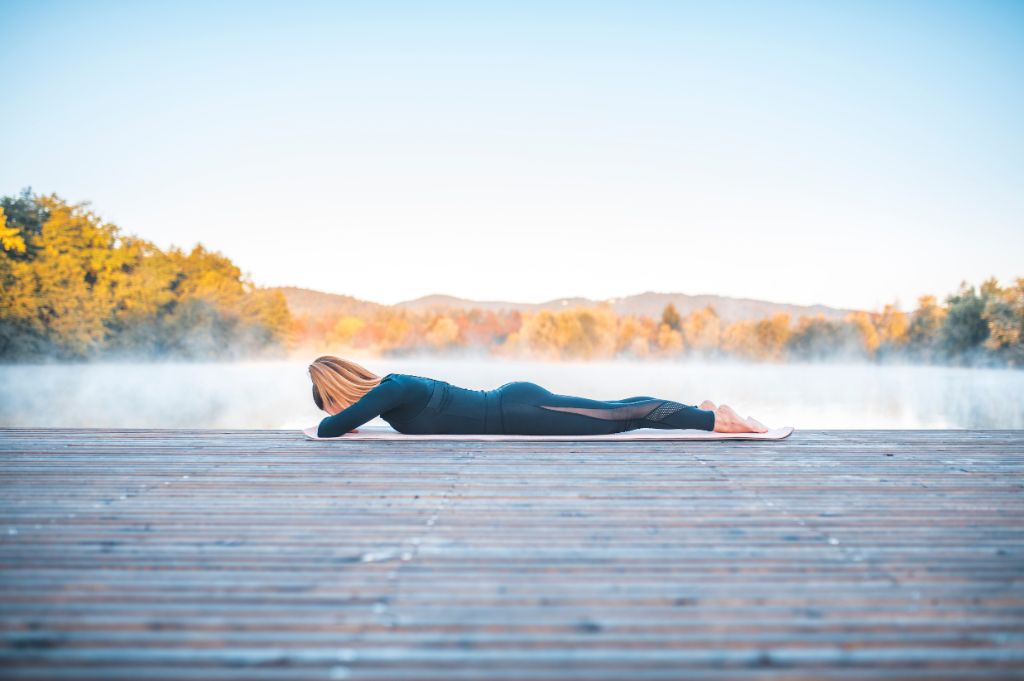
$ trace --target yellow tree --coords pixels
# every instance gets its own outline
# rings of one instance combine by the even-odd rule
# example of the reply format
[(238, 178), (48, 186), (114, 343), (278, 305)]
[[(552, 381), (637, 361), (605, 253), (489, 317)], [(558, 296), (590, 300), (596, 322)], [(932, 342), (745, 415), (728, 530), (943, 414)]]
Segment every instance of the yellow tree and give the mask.
[(892, 304), (886, 304), (877, 322), (877, 329), (880, 342), (891, 347), (903, 347), (908, 340), (909, 321), (907, 315)]
[(684, 340), (682, 334), (668, 324), (663, 322), (659, 325), (656, 340), (656, 345), (660, 353), (664, 355), (678, 355), (683, 351), (684, 345)]
[(786, 313), (777, 313), (769, 317), (759, 320), (755, 326), (755, 333), (762, 357), (774, 361), (781, 360), (786, 344), (792, 332), (790, 328), (790, 315)]
[(460, 331), (458, 324), (450, 317), (446, 315), (438, 315), (429, 326), (425, 336), (427, 343), (435, 350), (442, 350), (450, 348), (456, 344), (458, 340)]
[(8, 226), (6, 214), (0, 208), (0, 232), (3, 236), (2, 243), (3, 249), (0, 253), (0, 356), (32, 351), (37, 343), (45, 342), (49, 332), (44, 319), (38, 312), (40, 291), (34, 262), (16, 255), (26, 253), (26, 239), (32, 235), (19, 235), (20, 229)]
[(540, 310), (534, 313), (523, 313), (521, 327), (507, 337), (504, 348), (513, 353), (521, 354), (540, 359), (559, 359), (561, 352), (558, 318), (551, 310)]
[(281, 292), (258, 289), (228, 257), (197, 244), (187, 253), (174, 246), (164, 253), (158, 251), (147, 256), (132, 275), (136, 280), (133, 322), (125, 330), (125, 335), (136, 340), (128, 345), (144, 345), (147, 340), (139, 335), (147, 332), (151, 346), (156, 352), (200, 356), (242, 356), (292, 342), (292, 319)]
[(925, 295), (918, 298), (918, 308), (912, 313), (908, 333), (909, 340), (912, 345), (926, 352), (931, 350), (937, 345), (940, 331), (948, 311), (938, 304), (935, 295)]
[(741, 320), (728, 324), (722, 332), (721, 349), (729, 354), (748, 359), (759, 359), (763, 356), (758, 340), (756, 329), (756, 322), (751, 320)]
[(326, 339), (328, 345), (352, 346), (354, 337), (367, 323), (361, 318), (350, 315), (344, 315), (335, 322), (327, 334)]
[(872, 321), (868, 313), (863, 311), (857, 311), (846, 314), (845, 320), (851, 327), (860, 339), (862, 348), (869, 358), (873, 358), (881, 342), (879, 334)]
[(582, 307), (558, 312), (559, 341), (563, 356), (588, 359), (610, 356), (614, 351), (616, 339), (616, 321), (614, 312), (605, 308), (589, 308)]
[(647, 344), (644, 327), (635, 316), (631, 315), (619, 319), (616, 331), (615, 354), (626, 353), (637, 355), (637, 351), (641, 351), (640, 356), (646, 356), (647, 351), (642, 350)]
[(721, 339), (721, 322), (713, 306), (709, 305), (704, 308), (691, 312), (682, 323), (682, 328), (684, 343), (689, 350), (704, 353), (712, 352), (719, 347)]
[(385, 349), (399, 348), (406, 345), (412, 326), (407, 315), (403, 310), (389, 317), (385, 326), (381, 343)]
[(124, 269), (131, 265), (131, 253), (118, 245), (119, 231), (114, 225), (102, 223), (96, 216), (83, 207), (87, 204), (69, 205), (54, 195), (37, 199), (50, 216), (42, 226), (40, 237), (41, 249), (32, 263), (37, 312), (63, 356), (84, 358), (95, 355), (101, 350), (107, 334), (105, 323), (112, 315), (117, 303), (118, 288), (127, 276)]
[(0, 205), (0, 247), (4, 251), (8, 251), (18, 253), (24, 253), (26, 249), (24, 238), (19, 235), (20, 229), (12, 227), (7, 227), (7, 222), (4, 208)]
[(246, 281), (246, 296), (241, 307), (242, 315), (248, 325), (262, 330), (263, 336), (261, 345), (272, 348), (278, 346), (285, 348), (293, 347), (297, 341), (288, 304), (282, 292), (278, 290), (268, 290), (254, 286), (251, 281)]

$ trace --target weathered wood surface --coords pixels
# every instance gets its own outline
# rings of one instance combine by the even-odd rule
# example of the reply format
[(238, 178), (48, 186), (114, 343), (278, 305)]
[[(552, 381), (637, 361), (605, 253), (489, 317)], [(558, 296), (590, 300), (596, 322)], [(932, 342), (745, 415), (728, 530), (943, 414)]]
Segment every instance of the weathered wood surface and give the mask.
[(711, 679), (1012, 678), (1024, 673), (1024, 431), (800, 431), (781, 442), (455, 442), (313, 442), (298, 432), (47, 429), (0, 429), (0, 624), (0, 675), (6, 678), (497, 679), (707, 678)]

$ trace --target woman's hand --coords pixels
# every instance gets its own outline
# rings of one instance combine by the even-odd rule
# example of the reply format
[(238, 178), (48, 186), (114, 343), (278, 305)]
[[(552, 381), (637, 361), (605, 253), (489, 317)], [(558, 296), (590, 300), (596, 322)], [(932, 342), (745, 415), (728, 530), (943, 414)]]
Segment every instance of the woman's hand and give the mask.
[(767, 427), (752, 417), (743, 418), (729, 406), (724, 404), (716, 407), (713, 402), (706, 400), (699, 405), (699, 409), (712, 410), (715, 415), (714, 432), (731, 433), (763, 433), (769, 431)]

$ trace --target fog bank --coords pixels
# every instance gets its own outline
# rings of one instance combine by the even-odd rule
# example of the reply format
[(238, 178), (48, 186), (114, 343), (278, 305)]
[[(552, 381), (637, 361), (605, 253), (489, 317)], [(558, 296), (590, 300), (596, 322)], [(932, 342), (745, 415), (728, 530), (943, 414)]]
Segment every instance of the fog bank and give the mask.
[[(359, 360), (375, 373), (402, 372), (437, 378), (471, 389), (492, 389), (512, 380), (531, 380), (555, 392), (609, 400), (644, 394), (694, 405), (705, 399), (734, 406), (741, 414), (754, 416), (769, 426), (792, 425), (799, 429), (832, 428), (914, 429), (919, 428), (1024, 429), (1024, 371), (924, 366), (875, 366), (864, 364), (787, 364), (611, 362), (562, 363), (388, 359)], [(313, 405), (306, 362), (270, 361), (229, 363), (120, 363), (17, 365), (0, 366), (0, 422), (1, 426), (244, 429), (295, 429), (314, 424), (326, 415)]]

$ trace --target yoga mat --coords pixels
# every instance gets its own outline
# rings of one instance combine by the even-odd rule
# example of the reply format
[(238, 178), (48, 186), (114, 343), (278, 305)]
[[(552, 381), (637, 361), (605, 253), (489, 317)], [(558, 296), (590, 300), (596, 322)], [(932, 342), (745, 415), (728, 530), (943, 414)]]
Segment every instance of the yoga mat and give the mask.
[(791, 425), (772, 429), (765, 433), (721, 433), (696, 429), (666, 429), (643, 428), (625, 432), (606, 435), (513, 435), (491, 434), (424, 434), (412, 435), (400, 433), (389, 426), (361, 426), (356, 433), (350, 432), (338, 437), (328, 438), (319, 438), (316, 434), (318, 424), (302, 430), (310, 440), (459, 440), (482, 441), (535, 441), (540, 440), (585, 441), (686, 440), (704, 440), (708, 441), (727, 440), (781, 440), (789, 436), (794, 430)]

